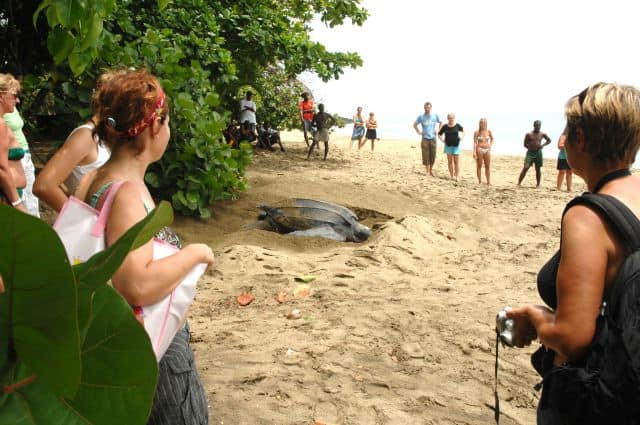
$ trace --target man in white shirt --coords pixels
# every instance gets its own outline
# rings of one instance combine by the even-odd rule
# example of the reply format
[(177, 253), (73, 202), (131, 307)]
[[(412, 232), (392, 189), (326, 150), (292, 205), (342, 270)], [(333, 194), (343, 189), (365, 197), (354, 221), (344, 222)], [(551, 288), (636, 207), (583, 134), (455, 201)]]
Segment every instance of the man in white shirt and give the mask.
[(248, 120), (251, 125), (252, 129), (256, 130), (256, 106), (252, 99), (253, 95), (251, 91), (247, 91), (245, 98), (240, 101), (240, 111), (239, 122), (243, 123)]

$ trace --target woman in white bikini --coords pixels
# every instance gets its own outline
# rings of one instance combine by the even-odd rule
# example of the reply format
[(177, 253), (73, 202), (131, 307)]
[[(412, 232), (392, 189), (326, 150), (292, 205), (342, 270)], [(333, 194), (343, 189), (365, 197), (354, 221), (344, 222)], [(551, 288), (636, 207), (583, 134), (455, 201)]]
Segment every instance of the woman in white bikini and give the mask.
[(487, 127), (487, 121), (485, 117), (479, 120), (479, 128), (474, 133), (473, 139), (474, 141), (474, 147), (473, 156), (476, 161), (476, 167), (478, 183), (481, 184), (481, 173), (483, 162), (485, 169), (486, 184), (490, 186), (490, 168), (491, 148), (494, 141), (492, 133)]
[[(64, 143), (39, 173), (35, 181), (33, 191), (37, 196), (55, 210), (59, 212), (69, 196), (74, 194), (82, 177), (86, 174), (102, 166), (110, 158), (110, 151), (99, 139), (94, 130), (96, 119), (95, 115), (84, 124), (77, 127), (72, 131)], [(98, 80), (96, 89), (92, 95), (91, 104), (94, 115), (99, 108), (101, 92), (101, 87), (109, 80), (127, 72), (124, 69), (105, 73)]]

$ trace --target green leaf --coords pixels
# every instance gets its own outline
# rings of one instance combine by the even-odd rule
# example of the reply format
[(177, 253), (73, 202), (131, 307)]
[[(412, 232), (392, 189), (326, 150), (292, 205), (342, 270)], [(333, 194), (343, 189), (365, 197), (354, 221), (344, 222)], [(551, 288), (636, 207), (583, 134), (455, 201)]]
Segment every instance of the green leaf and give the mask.
[[(82, 381), (75, 397), (66, 399), (53, 394), (44, 382), (39, 379), (8, 394), (4, 400), (0, 399), (0, 424), (23, 425), (47, 424), (84, 425), (101, 425), (122, 424), (141, 425), (145, 423), (151, 407), (158, 373), (156, 360), (148, 337), (143, 327), (138, 323), (129, 306), (111, 287), (105, 286), (97, 291), (92, 301), (94, 314), (82, 348)], [(13, 384), (31, 376), (33, 372), (23, 363), (19, 361), (10, 380)]]
[(167, 6), (169, 4), (170, 0), (158, 0), (158, 8), (160, 11), (164, 10)]
[(95, 292), (93, 299), (93, 316), (82, 349), (82, 362), (83, 372), (82, 381), (76, 397), (69, 401), (69, 405), (92, 424), (144, 424), (150, 412), (156, 384), (158, 371), (156, 359), (146, 332), (136, 319), (131, 308), (121, 296), (108, 286), (103, 286)]
[(200, 194), (197, 192), (191, 191), (186, 194), (186, 198), (189, 203), (198, 203), (198, 202), (200, 199)]
[(107, 282), (120, 265), (129, 252), (150, 241), (155, 234), (163, 227), (169, 225), (173, 220), (173, 213), (170, 206), (166, 201), (162, 201), (149, 215), (132, 227), (115, 243), (102, 252), (96, 254), (86, 261), (73, 267), (78, 285), (78, 321), (81, 332), (86, 328), (90, 316), (89, 301), (96, 289)]
[(77, 76), (83, 73), (86, 68), (92, 61), (91, 55), (86, 52), (77, 52), (73, 51), (69, 56), (69, 65), (74, 75)]
[(56, 15), (59, 23), (64, 27), (69, 28), (75, 24), (81, 17), (83, 8), (78, 0), (55, 0), (56, 10)]
[(80, 46), (78, 50), (84, 50), (90, 47), (94, 47), (103, 30), (103, 20), (98, 14), (94, 13), (88, 23), (88, 29)]
[(59, 27), (50, 32), (47, 41), (47, 48), (53, 57), (55, 64), (59, 64), (67, 58), (71, 53), (75, 44), (75, 40), (70, 32)]
[(38, 27), (37, 26), (37, 22), (39, 15), (45, 8), (50, 7), (49, 3), (46, 1), (42, 1), (41, 3), (34, 13), (32, 17), (32, 23), (34, 28)]
[(218, 106), (220, 102), (219, 95), (215, 92), (210, 92), (206, 95), (205, 99), (205, 103), (209, 106), (214, 107)]
[(80, 344), (77, 317), (76, 289), (71, 269), (64, 248), (57, 235), (49, 225), (38, 219), (0, 204), (0, 229), (4, 230), (0, 241), (0, 274), (4, 279), (5, 292), (0, 295), (0, 370), (5, 370), (11, 358), (9, 338), (12, 338), (16, 353), (55, 394), (72, 396), (77, 389), (80, 379)]
[(182, 190), (181, 190), (174, 194), (174, 203), (177, 201), (180, 205), (185, 206), (189, 203), (188, 202), (186, 199)]
[(150, 171), (145, 174), (145, 182), (154, 188), (155, 188), (159, 187), (160, 183), (160, 179), (158, 175), (154, 172)]

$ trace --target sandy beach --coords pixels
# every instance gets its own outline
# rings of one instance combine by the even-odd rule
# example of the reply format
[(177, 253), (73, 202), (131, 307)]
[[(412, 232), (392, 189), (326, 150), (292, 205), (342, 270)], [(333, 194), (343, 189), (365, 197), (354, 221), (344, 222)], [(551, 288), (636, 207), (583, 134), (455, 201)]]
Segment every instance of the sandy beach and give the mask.
[[(539, 301), (535, 281), (538, 269), (558, 247), (560, 215), (566, 202), (586, 188), (581, 179), (575, 178), (573, 193), (555, 191), (555, 158), (545, 158), (542, 188), (535, 189), (535, 174), (532, 168), (520, 189), (515, 185), (523, 158), (493, 156), (491, 188), (477, 184), (471, 151), (464, 151), (460, 158), (462, 181), (450, 181), (440, 143), (435, 168), (437, 178), (426, 178), (420, 159), (419, 141), (380, 140), (375, 151), (350, 149), (348, 137), (334, 136), (326, 163), (318, 156), (304, 162), (305, 146), (299, 133), (283, 133), (286, 153), (258, 151), (248, 173), (250, 189), (236, 200), (218, 204), (207, 222), (178, 218), (174, 226), (186, 242), (206, 242), (214, 248), (217, 263), (200, 282), (198, 295), (189, 317), (198, 365), (209, 399), (212, 424), (493, 424), (495, 313), (504, 306)], [(352, 208), (374, 232), (368, 241), (357, 244), (288, 236), (245, 227), (257, 219), (257, 206), (299, 197), (331, 201)], [(499, 388), (503, 424), (534, 424), (538, 394), (533, 388), (539, 379), (528, 362), (534, 346), (524, 349), (501, 349)], [(315, 275), (308, 296), (293, 296), (297, 277)], [(256, 300), (242, 308), (236, 301), (236, 295), (251, 291)], [(293, 309), (301, 310), (301, 319), (286, 318)], [(286, 291), (287, 299), (280, 304), (275, 297)]]

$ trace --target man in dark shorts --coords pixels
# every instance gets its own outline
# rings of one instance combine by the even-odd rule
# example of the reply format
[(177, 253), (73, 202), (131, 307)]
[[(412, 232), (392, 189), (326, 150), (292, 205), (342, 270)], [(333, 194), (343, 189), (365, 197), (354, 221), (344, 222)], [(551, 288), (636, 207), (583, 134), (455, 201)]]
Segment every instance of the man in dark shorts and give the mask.
[[(551, 143), (551, 140), (547, 134), (540, 131), (541, 125), (541, 121), (537, 120), (533, 123), (534, 130), (525, 135), (524, 146), (527, 150), (524, 162), (524, 166), (520, 174), (518, 182), (518, 186), (520, 186), (527, 172), (532, 164), (535, 164), (537, 188), (540, 188), (541, 176), (541, 168), (543, 164), (543, 158), (542, 151), (543, 147)], [(543, 138), (545, 141), (544, 145), (542, 142)]]

